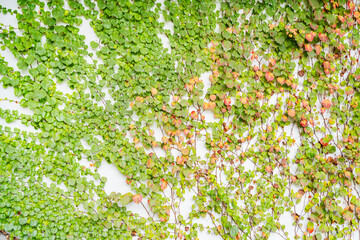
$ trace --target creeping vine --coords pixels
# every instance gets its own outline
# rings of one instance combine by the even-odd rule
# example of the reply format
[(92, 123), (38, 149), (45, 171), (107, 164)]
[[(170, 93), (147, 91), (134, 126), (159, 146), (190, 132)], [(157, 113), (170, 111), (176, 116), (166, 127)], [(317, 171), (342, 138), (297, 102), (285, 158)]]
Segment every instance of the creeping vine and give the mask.
[[(353, 239), (360, 234), (360, 85), (359, 48), (360, 4), (359, 0), (226, 0), (220, 1), (176, 0), (17, 0), (17, 8), (0, 5), (0, 92), (9, 92), (12, 97), (0, 97), (0, 230), (12, 237), (26, 239), (199, 239), (205, 231), (224, 239)], [(104, 163), (110, 164), (125, 178), (129, 191), (109, 192), (105, 189), (109, 181), (99, 170)], [(137, 213), (133, 206), (143, 210), (144, 214)]]

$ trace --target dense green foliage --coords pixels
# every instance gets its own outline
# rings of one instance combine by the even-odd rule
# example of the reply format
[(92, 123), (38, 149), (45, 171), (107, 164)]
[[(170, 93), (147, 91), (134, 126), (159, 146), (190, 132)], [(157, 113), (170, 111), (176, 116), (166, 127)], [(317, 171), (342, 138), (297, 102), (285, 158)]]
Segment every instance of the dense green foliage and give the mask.
[[(277, 239), (346, 239), (356, 232), (360, 223), (360, 92), (359, 43), (360, 1), (312, 0), (230, 0), (221, 2), (197, 0), (166, 0), (161, 4), (151, 0), (47, 0), (18, 0), (19, 9), (13, 10), (1, 7), (3, 17), (16, 16), (18, 27), (0, 24), (0, 46), (16, 58), (19, 71), (10, 66), (6, 58), (0, 56), (0, 81), (3, 87), (21, 97), (21, 101), (0, 97), (1, 101), (27, 108), (33, 114), (22, 114), (16, 110), (0, 109), (0, 117), (8, 123), (20, 123), (38, 131), (30, 132), (0, 125), (0, 228), (14, 236), (24, 239), (196, 239), (200, 231), (208, 230), (224, 239), (266, 239), (271, 235)], [(98, 173), (102, 160), (112, 164), (126, 177), (132, 192), (107, 194), (104, 190), (107, 179)], [(79, 30), (88, 21), (99, 40), (87, 45)], [(128, 211), (127, 206), (133, 202), (146, 209), (147, 217)], [(293, 230), (286, 229), (280, 218), (292, 215)], [(211, 86), (206, 89), (200, 75), (210, 71)], [(191, 214), (184, 214), (183, 204), (190, 201), (192, 206)], [(169, 39), (170, 49), (162, 47), (161, 34)], [(159, 21), (161, 15), (174, 29), (164, 29), (164, 23)], [(79, 164), (84, 158), (90, 162), (90, 168)], [(60, 86), (68, 86), (72, 93), (63, 93)], [(205, 219), (210, 220), (211, 226), (203, 226)]]

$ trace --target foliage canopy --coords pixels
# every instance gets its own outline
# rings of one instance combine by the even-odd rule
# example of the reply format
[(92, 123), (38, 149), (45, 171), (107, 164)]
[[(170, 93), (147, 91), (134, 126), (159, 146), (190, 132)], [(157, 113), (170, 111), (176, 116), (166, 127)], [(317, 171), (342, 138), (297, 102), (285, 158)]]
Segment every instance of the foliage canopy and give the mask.
[[(31, 115), (0, 107), (0, 117), (8, 124), (15, 122), (35, 128), (34, 133), (0, 125), (0, 228), (14, 236), (24, 239), (196, 239), (200, 231), (208, 230), (224, 239), (266, 239), (271, 235), (279, 239), (344, 239), (354, 234), (360, 224), (360, 106), (359, 30), (360, 22), (360, 1), (330, 0), (266, 0), (261, 2), (253, 0), (224, 1), (166, 0), (161, 4), (151, 0), (83, 0), (18, 0), (19, 9), (0, 8), (2, 17), (16, 16), (18, 27), (0, 24), (0, 48), (16, 57), (16, 69), (0, 55), (0, 81), (3, 87), (13, 91), (21, 100), (1, 98), (1, 101), (27, 108)], [(112, 164), (125, 176), (132, 192), (107, 194), (104, 190), (107, 179), (98, 173), (102, 160)], [(98, 39), (88, 43), (79, 30), (88, 22)], [(146, 209), (147, 217), (129, 211), (127, 206), (133, 202)], [(290, 215), (293, 219), (293, 232), (286, 229), (280, 217)], [(181, 204), (191, 201), (192, 210), (185, 215)], [(164, 47), (161, 37), (169, 39), (169, 47)], [(209, 84), (201, 76), (210, 71)], [(63, 93), (60, 86), (68, 86), (70, 93)], [(79, 164), (85, 158), (91, 166)], [(211, 225), (204, 225), (204, 219), (210, 219)]]

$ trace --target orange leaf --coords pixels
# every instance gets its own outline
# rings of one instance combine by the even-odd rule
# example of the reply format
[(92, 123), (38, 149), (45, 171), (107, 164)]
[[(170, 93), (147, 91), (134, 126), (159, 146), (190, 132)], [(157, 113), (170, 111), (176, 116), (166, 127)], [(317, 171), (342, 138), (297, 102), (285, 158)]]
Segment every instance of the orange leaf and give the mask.
[(133, 201), (138, 204), (142, 201), (142, 196), (139, 194), (135, 194), (133, 197)]

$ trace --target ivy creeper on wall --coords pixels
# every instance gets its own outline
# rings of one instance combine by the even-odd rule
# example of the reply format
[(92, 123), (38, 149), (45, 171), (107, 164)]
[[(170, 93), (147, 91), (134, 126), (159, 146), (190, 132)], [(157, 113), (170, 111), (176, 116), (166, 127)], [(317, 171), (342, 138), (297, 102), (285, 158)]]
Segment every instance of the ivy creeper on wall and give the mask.
[[(349, 239), (359, 233), (360, 217), (360, 106), (359, 30), (360, 22), (360, 2), (356, 0), (308, 0), (230, 1), (166, 0), (160, 3), (154, 1), (104, 0), (17, 0), (18, 9), (0, 8), (2, 18), (16, 17), (18, 27), (0, 24), (0, 81), (3, 88), (13, 92), (21, 101), (0, 97), (0, 102), (28, 109), (31, 114), (0, 108), (0, 158), (0, 229), (21, 239), (199, 239), (200, 232), (206, 230), (222, 239)], [(103, 161), (113, 164), (125, 178), (132, 192), (107, 194), (104, 189), (107, 179), (97, 172)], [(86, 37), (80, 31), (86, 22), (90, 24), (97, 38), (86, 44)], [(148, 216), (142, 216), (127, 209), (132, 202), (145, 209)], [(37, 131), (25, 131), (9, 127), (14, 121)], [(16, 58), (15, 69), (4, 55), (5, 51)], [(292, 229), (284, 225), (283, 216), (292, 216)], [(191, 200), (191, 211), (185, 214), (183, 204)], [(169, 40), (169, 47), (164, 47), (160, 35)], [(60, 86), (66, 86), (70, 93), (63, 93)], [(205, 225), (205, 219), (210, 219), (211, 225)], [(202, 76), (210, 74), (209, 81)], [(81, 164), (85, 159), (89, 166)]]

